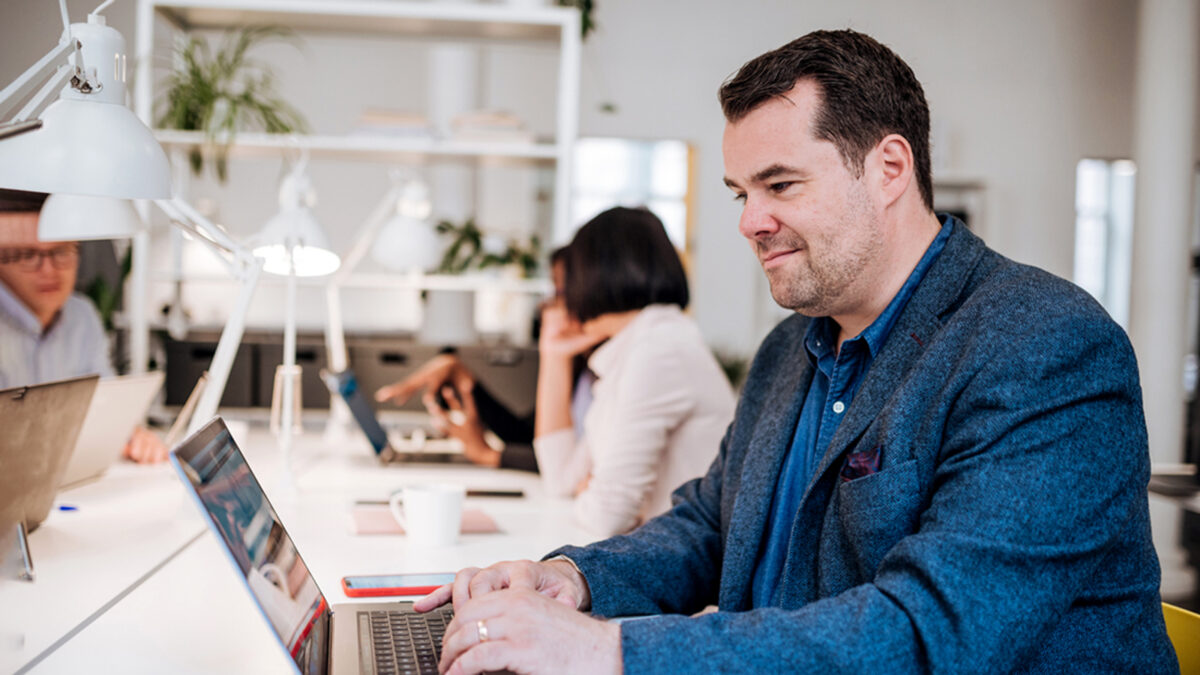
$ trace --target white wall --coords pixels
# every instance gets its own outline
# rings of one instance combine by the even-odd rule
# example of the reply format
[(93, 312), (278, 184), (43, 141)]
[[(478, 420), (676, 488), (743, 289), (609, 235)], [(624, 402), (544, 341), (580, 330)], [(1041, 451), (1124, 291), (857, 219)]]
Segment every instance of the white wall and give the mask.
[[(683, 138), (697, 148), (693, 288), (695, 314), (711, 344), (749, 353), (777, 316), (765, 310), (771, 305), (759, 268), (736, 230), (738, 208), (723, 185), (720, 143), (723, 121), (716, 98), (717, 86), (745, 61), (813, 29), (850, 27), (873, 34), (905, 58), (924, 84), (935, 122), (943, 131), (946, 175), (982, 180), (988, 189), (981, 233), (997, 250), (1067, 277), (1072, 270), (1074, 166), (1081, 157), (1128, 157), (1131, 151), (1134, 42), (1138, 4), (1133, 0), (1017, 0), (966, 3), (954, 0), (912, 0), (904, 2), (793, 0), (604, 0), (595, 10), (599, 29), (584, 42), (580, 134), (642, 138)], [(344, 130), (349, 115), (364, 105), (420, 105), (426, 92), (419, 79), (420, 58), (406, 59), (406, 47), (382, 43), (340, 44), (336, 38), (310, 40), (310, 56), (279, 55), (280, 64), (294, 64), (282, 77), (284, 88), (322, 131)], [(0, 4), (0, 82), (7, 83), (53, 43), (58, 33), (56, 4), (51, 0), (3, 0)], [(553, 70), (542, 55), (519, 50), (496, 58), (515, 65), (493, 76), (484, 100), (508, 106), (553, 97)], [(226, 215), (273, 188), (278, 165), (246, 170), (244, 183), (256, 189), (221, 207)], [(390, 89), (386, 101), (361, 94), (380, 67), (393, 69), (396, 78), (411, 86)], [(120, 0), (106, 13), (132, 44), (134, 0)], [(294, 65), (321, 53), (319, 68), (327, 89), (312, 90)], [(383, 180), (340, 168), (313, 177), (323, 192), (322, 180), (385, 184)], [(338, 209), (353, 224), (373, 205), (360, 198)], [(70, 1), (72, 17), (80, 20), (98, 1)], [(256, 222), (270, 209), (273, 197), (260, 205), (245, 205)], [(553, 122), (530, 112), (536, 129)], [(601, 112), (599, 105), (611, 102), (618, 108), (615, 114)], [(372, 64), (373, 47), (389, 56)]]

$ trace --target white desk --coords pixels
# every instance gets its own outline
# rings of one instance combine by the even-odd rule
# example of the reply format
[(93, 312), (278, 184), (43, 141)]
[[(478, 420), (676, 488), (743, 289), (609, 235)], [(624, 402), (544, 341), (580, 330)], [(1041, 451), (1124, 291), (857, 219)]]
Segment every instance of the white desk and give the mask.
[[(185, 502), (182, 487), (168, 466), (140, 467), (128, 463), (115, 467), (103, 480), (62, 492), (48, 518), (28, 538), (37, 577), (33, 584), (7, 576), (0, 579), (0, 672), (11, 672), (41, 655), (97, 614), (198, 536), (205, 527), (194, 508)], [(59, 503), (77, 507), (76, 511), (58, 511)]]
[[(31, 540), (40, 580), (12, 594), (8, 588), (24, 582), (6, 581), (0, 591), (4, 631), (17, 624), (25, 625), (25, 645), (0, 662), (0, 672), (30, 666), (33, 673), (77, 672), (107, 666), (125, 673), (290, 672), (290, 664), (234, 571), (170, 469), (124, 466), (77, 494), (63, 493), (62, 501), (80, 505), (78, 512), (53, 514)], [(273, 439), (257, 430), (240, 446), (329, 602), (345, 601), (339, 581), (346, 574), (450, 571), (512, 558), (537, 558), (561, 544), (583, 544), (596, 538), (572, 523), (565, 501), (544, 497), (537, 475), (469, 466), (380, 466), (356, 445), (343, 450), (324, 449), (318, 435), (306, 435), (295, 445), (296, 489), (284, 490)], [(382, 499), (406, 481), (448, 480), (473, 488), (521, 488), (525, 498), (468, 498), (466, 506), (482, 508), (498, 522), (502, 534), (464, 535), (456, 546), (423, 550), (411, 547), (403, 536), (351, 534), (349, 511), (354, 499)], [(112, 499), (111, 520), (142, 512), (145, 521), (123, 531), (120, 545), (99, 529), (93, 541), (82, 541), (66, 516), (100, 517), (107, 511), (78, 498), (89, 488), (98, 502)], [(37, 538), (66, 527), (72, 536), (44, 537), (61, 543), (52, 548)], [(71, 599), (96, 579), (101, 580), (82, 603)], [(145, 488), (125, 484), (126, 475), (140, 476), (153, 486)], [(46, 582), (51, 579), (71, 579), (61, 587)], [(66, 608), (68, 616), (59, 618), (54, 611)]]

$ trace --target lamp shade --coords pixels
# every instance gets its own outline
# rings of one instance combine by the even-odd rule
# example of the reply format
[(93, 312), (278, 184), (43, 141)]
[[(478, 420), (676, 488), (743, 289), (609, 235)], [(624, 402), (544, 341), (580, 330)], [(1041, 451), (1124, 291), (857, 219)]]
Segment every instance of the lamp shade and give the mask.
[(428, 271), (438, 267), (442, 254), (442, 244), (431, 223), (402, 215), (396, 214), (384, 224), (377, 235), (371, 250), (371, 255), (374, 260), (388, 269), (406, 272), (415, 270)]
[(434, 229), (427, 221), (433, 209), (428, 187), (423, 181), (414, 179), (405, 182), (398, 196), (394, 215), (382, 225), (371, 249), (372, 258), (388, 269), (405, 272), (416, 270), (427, 271), (434, 269), (439, 264), (442, 253), (441, 243)]
[(53, 194), (46, 199), (40, 214), (38, 225), (38, 239), (44, 241), (128, 238), (134, 236), (143, 226), (130, 201), (118, 198), (67, 194)]
[(255, 238), (254, 255), (264, 259), (263, 271), (278, 275), (289, 275), (288, 249), (292, 248), (296, 276), (322, 276), (336, 271), (340, 264), (340, 257), (333, 252), (324, 233), (309, 209), (301, 206), (294, 206), (282, 210), (270, 219), (259, 235)]
[(71, 86), (63, 87), (57, 100), (41, 114), (42, 127), (0, 141), (0, 187), (57, 194), (89, 195), (127, 199), (164, 199), (170, 197), (170, 171), (166, 155), (149, 130), (125, 105), (126, 48), (123, 35), (107, 25), (103, 17), (93, 12), (86, 22), (70, 25), (70, 36), (79, 46), (84, 62), (78, 63), (76, 53), (69, 60), (78, 67), (82, 65), (90, 74), (91, 87), (84, 91)]
[(0, 141), (0, 187), (41, 192), (114, 197), (122, 199), (161, 199), (170, 197), (170, 171), (166, 155), (147, 127), (124, 105), (72, 98), (61, 98), (43, 111), (41, 128)]

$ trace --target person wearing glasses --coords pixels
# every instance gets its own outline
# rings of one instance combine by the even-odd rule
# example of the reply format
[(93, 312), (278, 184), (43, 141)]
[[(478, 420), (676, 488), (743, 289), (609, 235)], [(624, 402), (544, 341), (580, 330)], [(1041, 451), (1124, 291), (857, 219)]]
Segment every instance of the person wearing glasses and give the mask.
[[(79, 243), (71, 241), (42, 242), (37, 239), (37, 227), (40, 210), (47, 194), (0, 189), (0, 389), (35, 384), (95, 373), (105, 378), (115, 375), (108, 356), (108, 340), (96, 309), (86, 297), (74, 292), (79, 263)], [(161, 440), (148, 430), (138, 426), (124, 450), (125, 456), (138, 462), (158, 462), (166, 459), (166, 449)]]

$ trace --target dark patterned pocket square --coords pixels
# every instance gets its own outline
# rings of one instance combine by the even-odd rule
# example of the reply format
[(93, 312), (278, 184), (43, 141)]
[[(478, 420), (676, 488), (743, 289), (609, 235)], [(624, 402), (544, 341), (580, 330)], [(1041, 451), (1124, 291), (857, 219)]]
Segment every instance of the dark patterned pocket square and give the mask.
[(882, 448), (880, 444), (868, 450), (860, 450), (848, 453), (844, 461), (840, 474), (841, 481), (846, 482), (867, 476), (878, 472), (880, 467), (880, 455)]

